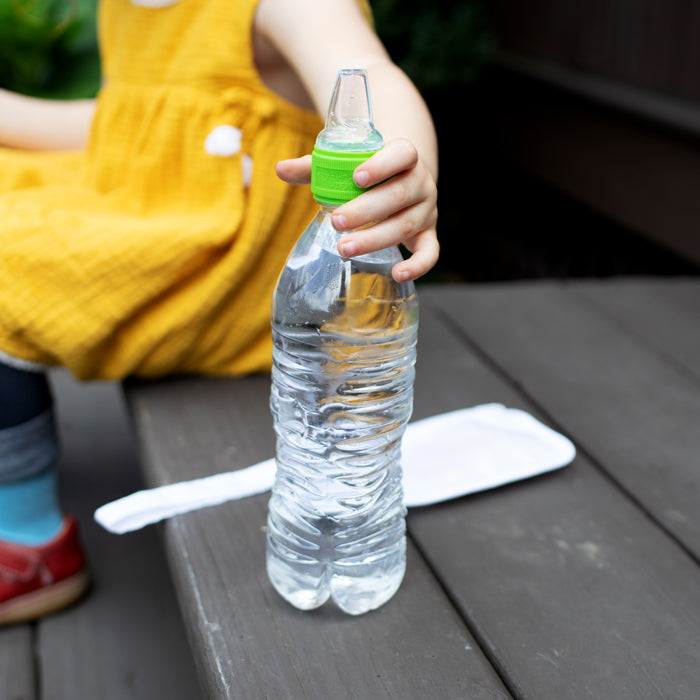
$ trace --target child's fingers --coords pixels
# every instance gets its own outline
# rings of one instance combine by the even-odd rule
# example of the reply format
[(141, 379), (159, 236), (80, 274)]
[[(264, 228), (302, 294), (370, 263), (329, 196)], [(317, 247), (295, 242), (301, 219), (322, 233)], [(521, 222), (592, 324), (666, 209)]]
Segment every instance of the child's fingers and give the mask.
[[(437, 262), (439, 255), (439, 245), (435, 229), (429, 228), (415, 234), (406, 244), (413, 253), (410, 257), (395, 265), (392, 272), (394, 277), (397, 281), (403, 281), (414, 280), (429, 271)], [(395, 244), (391, 237), (380, 236), (372, 240), (372, 246), (364, 247), (361, 239), (349, 240), (341, 239), (338, 244), (338, 250), (343, 257), (354, 257), (388, 247)]]
[(368, 228), (359, 230), (353, 230), (339, 240), (338, 245), (339, 252), (346, 257), (352, 257), (384, 249), (402, 243), (413, 250), (412, 241), (417, 234), (425, 230), (434, 229), (436, 221), (436, 212), (433, 206), (425, 202), (420, 202), (401, 211), (390, 217), (380, 221)]
[(394, 277), (399, 281), (414, 279), (426, 273), (437, 261), (439, 253), (439, 246), (435, 229), (437, 216), (435, 208), (423, 202), (408, 208), (398, 214), (380, 222), (368, 229), (352, 232), (342, 237), (338, 243), (338, 252), (345, 257), (354, 257), (380, 250), (402, 243), (413, 253), (411, 257), (394, 267)]
[(439, 245), (437, 237), (434, 230), (428, 230), (419, 234), (414, 238), (413, 242), (415, 246), (413, 254), (407, 259), (395, 265), (392, 271), (393, 278), (399, 282), (404, 282), (417, 279), (432, 269), (437, 262), (439, 257)]
[[(344, 257), (354, 257), (403, 243), (413, 253), (410, 257), (395, 265), (392, 272), (397, 281), (414, 280), (429, 271), (436, 264), (439, 254), (439, 246), (435, 229), (437, 216), (437, 188), (432, 176), (409, 141), (399, 139), (391, 142), (355, 170), (354, 179), (359, 186), (373, 188), (335, 210), (332, 223), (340, 231), (350, 231), (338, 242), (338, 250)], [(276, 173), (283, 181), (293, 184), (306, 184), (310, 182), (311, 156), (279, 161), (276, 165)]]
[[(381, 150), (356, 169), (354, 176), (356, 184), (361, 187), (370, 187), (390, 178), (399, 173), (414, 167), (418, 160), (417, 152), (409, 140), (399, 139), (390, 142)], [(309, 184), (311, 171), (311, 155), (306, 155), (299, 158), (278, 161), (275, 167), (277, 176), (284, 181), (293, 184)]]
[(283, 160), (276, 163), (275, 168), (276, 173), (279, 178), (287, 183), (300, 185), (309, 184), (311, 179), (311, 155), (306, 155), (299, 158)]
[(405, 139), (396, 139), (389, 142), (378, 152), (355, 169), (354, 180), (359, 187), (369, 187), (382, 182), (400, 173), (414, 168), (419, 163), (419, 157), (416, 149), (411, 142)]
[(437, 189), (434, 182), (424, 169), (423, 165), (409, 171), (404, 172), (377, 186), (338, 208), (333, 214), (333, 225), (340, 231), (358, 228), (388, 218), (421, 202), (426, 204), (426, 211), (434, 210), (437, 200)]

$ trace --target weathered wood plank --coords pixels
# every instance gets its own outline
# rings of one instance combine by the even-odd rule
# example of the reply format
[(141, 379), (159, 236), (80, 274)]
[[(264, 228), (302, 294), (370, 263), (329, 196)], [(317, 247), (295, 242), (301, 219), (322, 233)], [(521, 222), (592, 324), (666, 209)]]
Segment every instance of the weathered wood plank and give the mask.
[(78, 384), (63, 373), (53, 375), (63, 449), (62, 461), (59, 467), (66, 508), (78, 516), (95, 586), (87, 599), (69, 610), (41, 621), (36, 628), (37, 659), (43, 696), (52, 700), (74, 700), (78, 698), (99, 698), (103, 700), (151, 700), (164, 697), (175, 700), (191, 700), (200, 696), (200, 688), (158, 533), (153, 529), (122, 536), (110, 535), (93, 522), (93, 510), (102, 504), (143, 487), (131, 431), (119, 387), (111, 384)]
[(35, 685), (35, 668), (33, 648), (32, 631), (30, 625), (22, 625), (0, 629), (0, 700), (34, 700), (37, 696)]
[(622, 325), (638, 334), (667, 357), (686, 367), (700, 377), (700, 280), (696, 278), (649, 278), (641, 279), (632, 278), (595, 281), (580, 281), (570, 284), (569, 288), (593, 302), (603, 311), (613, 317)]
[[(443, 297), (451, 315), (480, 348), (487, 348), (491, 358), (565, 429), (579, 445), (694, 554), (700, 558), (700, 519), (698, 513), (700, 434), (700, 382), (610, 318), (567, 291), (567, 285), (522, 283), (479, 290), (478, 294), (456, 292)], [(674, 335), (684, 334), (685, 324)]]
[[(700, 670), (694, 660), (700, 650), (700, 573), (697, 563), (586, 458), (580, 454), (573, 464), (560, 471), (483, 494), (410, 512), (409, 529), (419, 546), (517, 697), (579, 698), (583, 697), (694, 698), (700, 683)], [(416, 393), (416, 416), (492, 401), (540, 413), (521, 391), (535, 396), (538, 403), (569, 427), (569, 416), (590, 408), (565, 381), (597, 385), (596, 373), (618, 331), (602, 320), (598, 333), (609, 340), (591, 338), (586, 347), (602, 350), (574, 359), (562, 377), (554, 368), (565, 349), (550, 340), (553, 333), (569, 338), (578, 324), (591, 327), (592, 322), (558, 285), (501, 285), (485, 288), (425, 290), (422, 295), (421, 344)], [(444, 334), (438, 317), (446, 306), (459, 327), (459, 335)], [(616, 438), (620, 423), (598, 424), (598, 430)], [(558, 298), (561, 314), (552, 314), (545, 299)], [(592, 437), (584, 445), (592, 450), (597, 444)], [(657, 368), (666, 379), (672, 370)], [(528, 363), (515, 361), (524, 354)], [(577, 336), (570, 344), (583, 344)]]
[[(216, 698), (372, 698), (395, 697), (428, 698), (492, 698), (509, 697), (440, 587), (411, 545), (407, 578), (394, 599), (378, 611), (355, 619), (327, 607), (307, 614), (294, 610), (275, 593), (266, 577), (264, 560), (267, 495), (263, 495), (176, 517), (164, 525), (164, 532), (177, 586), (209, 697)], [(269, 377), (251, 377), (232, 381), (198, 379), (129, 386), (127, 391), (139, 433), (145, 467), (154, 485), (245, 466), (273, 455), (274, 441), (268, 405)]]

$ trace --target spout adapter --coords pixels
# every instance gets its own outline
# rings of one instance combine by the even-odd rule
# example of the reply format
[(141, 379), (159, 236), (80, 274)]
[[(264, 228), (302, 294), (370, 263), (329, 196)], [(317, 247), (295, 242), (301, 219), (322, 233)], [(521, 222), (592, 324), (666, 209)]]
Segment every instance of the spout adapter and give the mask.
[(320, 204), (339, 205), (352, 199), (362, 193), (364, 189), (354, 184), (353, 175), (355, 169), (383, 146), (383, 139), (372, 123), (372, 112), (366, 71), (359, 69), (347, 69), (339, 71), (330, 105), (325, 128), (318, 136), (312, 156), (311, 190), (314, 197)]

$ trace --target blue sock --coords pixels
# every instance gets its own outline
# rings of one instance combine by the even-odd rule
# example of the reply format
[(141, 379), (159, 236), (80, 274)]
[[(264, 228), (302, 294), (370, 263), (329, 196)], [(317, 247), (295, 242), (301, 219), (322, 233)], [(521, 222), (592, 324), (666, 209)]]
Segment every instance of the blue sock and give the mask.
[(49, 468), (37, 475), (24, 480), (8, 483), (0, 483), (0, 539), (18, 544), (34, 546), (44, 544), (56, 536), (63, 527), (64, 517), (58, 501), (57, 476), (55, 468)]

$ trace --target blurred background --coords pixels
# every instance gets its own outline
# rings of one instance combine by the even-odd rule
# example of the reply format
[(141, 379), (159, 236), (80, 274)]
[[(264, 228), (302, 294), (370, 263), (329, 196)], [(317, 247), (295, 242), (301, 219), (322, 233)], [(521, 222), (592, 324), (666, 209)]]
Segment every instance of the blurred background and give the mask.
[[(694, 275), (700, 270), (700, 197), (696, 194), (700, 180), (700, 45), (700, 5), (692, 0), (491, 0), (373, 0), (377, 30), (396, 62), (409, 74), (425, 96), (435, 119), (441, 146), (440, 215), (441, 262), (427, 281), (483, 281), (546, 277), (610, 276), (619, 274)], [(99, 60), (95, 40), (95, 0), (0, 0), (0, 85), (32, 95), (69, 98), (95, 94), (99, 83)]]
[(700, 62), (700, 4), (689, 0), (488, 0), (469, 2), (432, 2), (424, 0), (374, 0), (378, 30), (394, 57), (420, 86), (435, 118), (441, 145), (440, 214), (439, 229), (443, 252), (438, 280), (499, 280), (538, 277), (607, 276), (621, 274), (697, 274), (700, 264), (700, 199), (696, 194), (700, 178)]
[(0, 0), (0, 86), (25, 94), (66, 99), (95, 95), (99, 86), (100, 72), (95, 23), (97, 0)]

